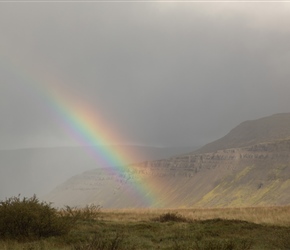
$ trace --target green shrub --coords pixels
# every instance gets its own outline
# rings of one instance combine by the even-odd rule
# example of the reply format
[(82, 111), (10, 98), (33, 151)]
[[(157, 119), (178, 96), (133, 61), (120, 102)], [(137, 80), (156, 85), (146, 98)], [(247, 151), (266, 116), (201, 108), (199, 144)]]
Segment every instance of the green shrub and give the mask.
[(79, 208), (75, 207), (65, 206), (65, 208), (60, 210), (60, 213), (69, 217), (73, 218), (77, 220), (87, 221), (91, 221), (97, 219), (99, 215), (101, 207), (97, 205), (93, 205), (88, 205), (87, 206), (83, 208)]
[(9, 198), (4, 201), (0, 201), (0, 238), (10, 238), (20, 240), (24, 240), (31, 239), (54, 236), (63, 235), (69, 232), (76, 220), (75, 218), (68, 215), (61, 214), (48, 203), (39, 201), (34, 194), (34, 196), (30, 198), (23, 197), (25, 198), (15, 197)]
[(153, 221), (166, 222), (188, 222), (189, 220), (181, 215), (177, 213), (172, 213), (168, 212), (168, 213), (163, 214), (156, 218), (153, 218)]

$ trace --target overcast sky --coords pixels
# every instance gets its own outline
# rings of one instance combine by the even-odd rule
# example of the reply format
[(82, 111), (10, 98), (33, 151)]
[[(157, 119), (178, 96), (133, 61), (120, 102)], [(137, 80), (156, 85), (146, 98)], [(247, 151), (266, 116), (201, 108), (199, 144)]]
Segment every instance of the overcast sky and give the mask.
[(182, 146), (201, 145), (224, 136), (231, 129), (243, 121), (258, 118), (276, 113), (290, 112), (290, 3), (177, 3), (130, 3), (126, 2), (112, 3), (79, 3), (0, 3), (0, 149), (45, 146), (77, 145), (77, 143), (59, 123), (57, 118), (45, 109), (48, 97), (35, 89), (55, 88), (57, 86), (65, 90), (64, 96), (85, 104), (92, 109), (100, 120), (125, 140), (121, 142), (113, 141), (107, 143), (131, 143), (164, 146)]

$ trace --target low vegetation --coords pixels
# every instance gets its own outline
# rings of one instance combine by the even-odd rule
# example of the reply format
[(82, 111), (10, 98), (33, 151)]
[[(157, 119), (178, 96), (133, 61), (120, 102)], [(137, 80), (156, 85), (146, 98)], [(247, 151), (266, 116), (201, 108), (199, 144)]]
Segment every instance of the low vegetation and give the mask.
[(74, 220), (72, 216), (63, 215), (59, 213), (47, 203), (41, 202), (34, 196), (31, 198), (27, 198), (13, 197), (0, 202), (0, 237), (9, 239), (24, 240), (56, 236), (67, 234), (73, 226)]
[(168, 249), (177, 250), (181, 249), (202, 250), (234, 250), (289, 249), (290, 243), (290, 207), (273, 207), (206, 209), (157, 209), (105, 210), (93, 205), (82, 209), (67, 207), (58, 211), (49, 204), (41, 202), (35, 197), (29, 198), (14, 197), (0, 202), (0, 249), (27, 250), (51, 250), (55, 249), (72, 250), (89, 250), (102, 249), (106, 250), (131, 249)]
[(157, 217), (156, 217), (152, 219), (153, 221), (162, 222), (189, 222), (190, 220), (181, 215), (176, 212), (168, 212), (163, 214), (162, 214)]

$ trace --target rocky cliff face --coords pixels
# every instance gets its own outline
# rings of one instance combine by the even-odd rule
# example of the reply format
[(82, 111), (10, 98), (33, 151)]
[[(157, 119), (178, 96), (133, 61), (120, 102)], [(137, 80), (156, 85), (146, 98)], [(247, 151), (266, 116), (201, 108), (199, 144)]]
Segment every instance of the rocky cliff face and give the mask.
[[(92, 203), (107, 207), (119, 208), (130, 207), (185, 207), (200, 206), (204, 207), (223, 206), (246, 206), (269, 205), (281, 205), (290, 204), (290, 139), (259, 143), (245, 147), (224, 149), (206, 153), (193, 153), (158, 161), (150, 161), (128, 167), (120, 173), (110, 172), (104, 169), (97, 169), (72, 177), (44, 198), (55, 203), (56, 206), (67, 205), (84, 205)], [(131, 189), (141, 184), (151, 188), (144, 191), (143, 196), (155, 197), (150, 203), (146, 203), (142, 197), (138, 196), (132, 199)]]

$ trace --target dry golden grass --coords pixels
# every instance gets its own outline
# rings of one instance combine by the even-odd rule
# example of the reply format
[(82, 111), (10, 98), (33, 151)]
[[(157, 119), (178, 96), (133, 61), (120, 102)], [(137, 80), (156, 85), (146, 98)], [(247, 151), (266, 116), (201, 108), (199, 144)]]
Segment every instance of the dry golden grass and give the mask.
[(189, 219), (196, 220), (202, 220), (218, 218), (224, 219), (228, 219), (243, 220), (260, 224), (265, 224), (285, 226), (290, 226), (290, 206), (275, 206), (271, 207), (247, 207), (225, 208), (199, 208), (177, 209), (102, 209), (99, 215), (99, 219), (114, 221), (122, 221), (126, 222), (131, 221), (147, 221), (168, 212), (173, 213), (177, 213)]
[[(290, 206), (279, 206), (275, 207), (222, 208), (160, 209), (102, 209), (91, 207), (81, 210), (71, 208), (61, 212), (70, 214), (77, 217), (78, 221), (72, 230), (69, 234), (57, 237), (43, 238), (37, 240), (20, 242), (15, 239), (0, 239), (0, 249), (10, 249), (21, 250), (35, 249), (52, 250), (60, 249), (64, 250), (73, 249), (156, 249), (229, 249), (245, 250), (248, 249), (259, 250), (263, 249), (268, 250), (274, 250), (289, 249), (290, 217)], [(170, 215), (170, 219), (161, 222), (160, 218), (164, 218), (165, 215)], [(182, 220), (176, 220), (176, 218), (182, 218)], [(206, 220), (210, 220), (205, 222), (200, 220)], [(269, 224), (267, 225), (257, 225), (259, 224)], [(247, 223), (253, 222), (258, 224)]]

